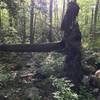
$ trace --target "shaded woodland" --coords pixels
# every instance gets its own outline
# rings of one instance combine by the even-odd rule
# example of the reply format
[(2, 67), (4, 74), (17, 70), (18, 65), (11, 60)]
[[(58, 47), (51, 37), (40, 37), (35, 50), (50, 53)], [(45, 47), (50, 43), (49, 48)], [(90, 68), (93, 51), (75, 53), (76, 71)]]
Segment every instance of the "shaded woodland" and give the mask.
[(64, 1), (56, 0), (0, 0), (0, 35), (1, 33), (0, 40), (0, 100), (68, 100), (100, 100), (100, 0), (83, 1), (85, 0), (62, 0)]

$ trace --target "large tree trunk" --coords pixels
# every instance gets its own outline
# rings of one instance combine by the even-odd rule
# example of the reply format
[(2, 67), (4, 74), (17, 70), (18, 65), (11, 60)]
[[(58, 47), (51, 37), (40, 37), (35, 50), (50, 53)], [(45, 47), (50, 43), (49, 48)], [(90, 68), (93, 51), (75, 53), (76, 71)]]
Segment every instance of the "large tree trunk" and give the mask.
[(67, 78), (71, 80), (72, 80), (73, 83), (77, 86), (79, 85), (80, 81), (82, 78), (81, 60), (81, 50), (80, 52), (81, 46), (81, 33), (79, 29), (78, 23), (76, 22), (76, 18), (78, 14), (79, 10), (79, 6), (74, 2), (70, 2), (68, 7), (69, 7), (64, 18), (62, 22), (61, 29), (62, 30), (64, 31), (64, 37), (62, 42), (65, 44), (65, 55), (66, 53), (64, 68), (64, 73)]

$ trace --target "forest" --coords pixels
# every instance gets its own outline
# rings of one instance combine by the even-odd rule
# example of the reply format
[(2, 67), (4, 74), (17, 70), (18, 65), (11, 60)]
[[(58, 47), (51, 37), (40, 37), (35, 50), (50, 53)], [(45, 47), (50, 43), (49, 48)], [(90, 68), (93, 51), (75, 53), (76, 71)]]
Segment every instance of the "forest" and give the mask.
[(0, 100), (100, 100), (100, 0), (0, 0)]

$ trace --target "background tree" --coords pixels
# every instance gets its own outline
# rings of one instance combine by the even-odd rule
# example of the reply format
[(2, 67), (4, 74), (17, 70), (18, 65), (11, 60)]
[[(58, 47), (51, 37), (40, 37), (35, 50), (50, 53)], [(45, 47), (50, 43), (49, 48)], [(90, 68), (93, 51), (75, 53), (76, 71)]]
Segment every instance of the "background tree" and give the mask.
[(30, 44), (33, 44), (34, 38), (34, 29), (33, 31), (34, 24), (33, 19), (34, 21), (34, 0), (31, 0), (31, 4), (30, 8), (31, 6), (30, 17)]

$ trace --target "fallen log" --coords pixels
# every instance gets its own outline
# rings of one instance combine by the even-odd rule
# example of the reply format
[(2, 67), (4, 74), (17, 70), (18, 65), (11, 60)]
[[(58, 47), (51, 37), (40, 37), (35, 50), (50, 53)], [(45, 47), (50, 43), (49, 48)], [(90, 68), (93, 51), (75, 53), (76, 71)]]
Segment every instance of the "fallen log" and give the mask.
[(0, 51), (7, 52), (48, 52), (55, 51), (59, 51), (63, 49), (63, 44), (62, 46), (61, 42), (57, 42), (59, 43), (51, 43), (37, 44), (31, 44), (33, 45), (29, 44), (22, 44), (8, 45), (6, 44), (0, 45)]

